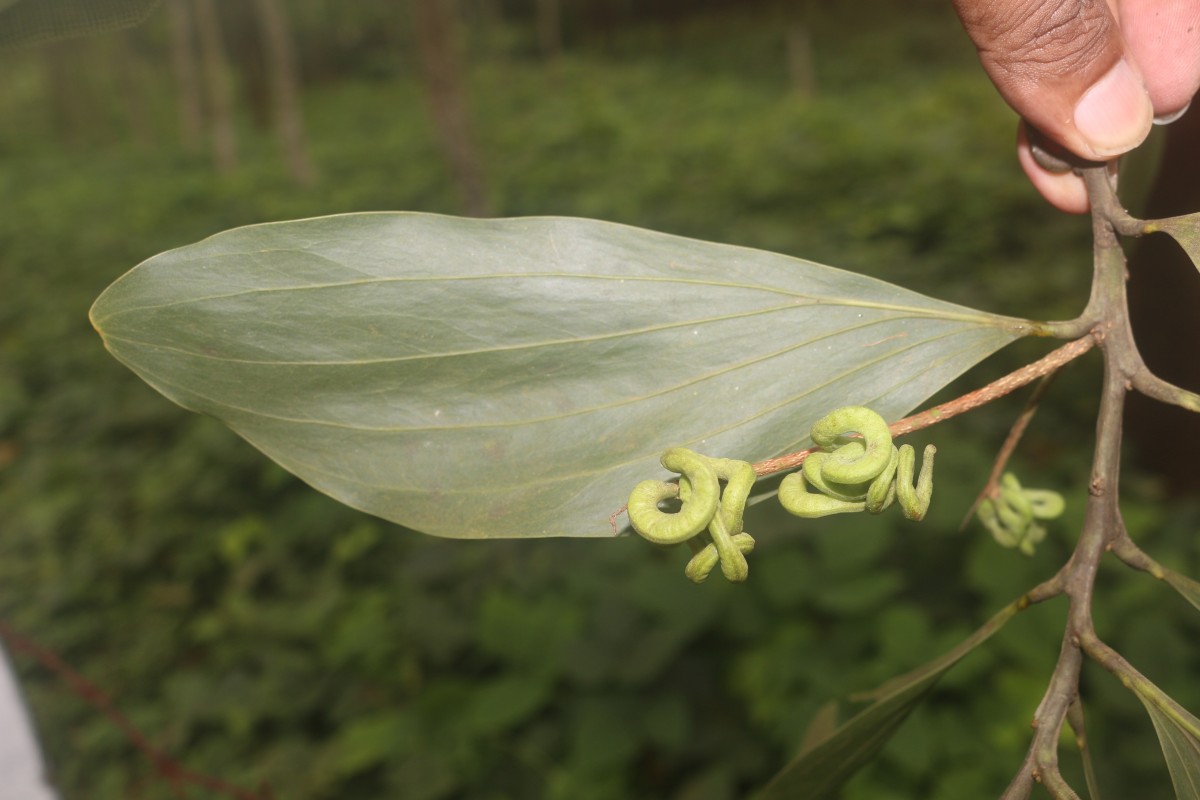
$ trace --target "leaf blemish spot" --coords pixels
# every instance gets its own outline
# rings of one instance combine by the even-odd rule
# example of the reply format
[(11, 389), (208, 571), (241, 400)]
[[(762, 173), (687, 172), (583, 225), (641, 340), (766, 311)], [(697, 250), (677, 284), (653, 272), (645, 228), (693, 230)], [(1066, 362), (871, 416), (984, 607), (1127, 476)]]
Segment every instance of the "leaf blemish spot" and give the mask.
[(879, 340), (862, 345), (867, 348), (874, 347), (880, 344), (893, 340), (905, 338), (908, 334), (905, 332), (900, 332)]

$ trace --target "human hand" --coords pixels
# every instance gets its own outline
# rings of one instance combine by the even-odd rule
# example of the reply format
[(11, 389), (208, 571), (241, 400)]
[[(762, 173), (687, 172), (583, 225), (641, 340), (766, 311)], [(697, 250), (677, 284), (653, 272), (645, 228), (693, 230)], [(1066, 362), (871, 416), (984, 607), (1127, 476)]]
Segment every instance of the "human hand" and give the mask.
[(1023, 118), (1018, 137), (1018, 159), (1032, 183), (1056, 208), (1073, 213), (1084, 213), (1089, 206), (1082, 180), (1072, 173), (1056, 174), (1036, 164), (1031, 151), (1031, 140), (1050, 141), (1087, 160), (1108, 160), (1137, 146), (1145, 139), (1153, 122), (1164, 124), (1183, 115), (1200, 86), (1200, 0), (1032, 0), (954, 0), (955, 8), (967, 32), (978, 48), (981, 62), (1003, 97)]

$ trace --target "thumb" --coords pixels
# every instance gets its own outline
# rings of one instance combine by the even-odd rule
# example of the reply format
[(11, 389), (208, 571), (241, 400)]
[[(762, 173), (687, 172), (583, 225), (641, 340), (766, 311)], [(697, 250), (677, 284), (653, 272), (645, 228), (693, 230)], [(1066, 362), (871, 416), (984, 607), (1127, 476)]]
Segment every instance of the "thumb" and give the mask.
[(982, 65), (1006, 101), (1032, 126), (1079, 156), (1101, 161), (1135, 148), (1150, 131), (1154, 114), (1151, 102), (1137, 69), (1127, 56), (1118, 24), (1104, 0), (953, 0), (966, 31), (978, 49)]

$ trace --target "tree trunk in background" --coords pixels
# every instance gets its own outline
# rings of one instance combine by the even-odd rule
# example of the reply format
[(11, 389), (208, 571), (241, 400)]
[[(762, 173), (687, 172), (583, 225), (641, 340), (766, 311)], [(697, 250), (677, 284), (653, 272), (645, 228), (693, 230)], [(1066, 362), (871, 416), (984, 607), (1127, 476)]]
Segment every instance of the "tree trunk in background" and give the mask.
[(807, 97), (815, 95), (817, 89), (811, 31), (811, 22), (814, 12), (814, 5), (810, 1), (798, 5), (787, 3), (783, 8), (788, 72), (793, 91), (800, 96)]
[(475, 217), (487, 214), (486, 186), (481, 164), (472, 138), (463, 83), (461, 51), (461, 24), (456, 3), (451, 0), (412, 0), (414, 23), (425, 81), (425, 90), (440, 144), (448, 159), (465, 212)]
[(197, 31), (208, 101), (208, 109), (214, 166), (219, 174), (228, 174), (237, 168), (237, 150), (233, 116), (230, 66), (223, 44), (219, 22), (213, 0), (194, 0), (196, 15)]
[(290, 175), (299, 185), (312, 185), (317, 178), (307, 147), (300, 101), (300, 80), (292, 33), (284, 10), (279, 0), (255, 0), (255, 10), (261, 27), (266, 53), (267, 70), (273, 109), (274, 122)]
[[(1183, 251), (1166, 235), (1150, 235), (1139, 240), (1131, 252), (1129, 294), (1132, 325), (1139, 348), (1148, 367), (1161, 378), (1192, 391), (1200, 391), (1200, 360), (1196, 355), (1200, 334), (1200, 286), (1196, 269)], [(1200, 449), (1200, 416), (1132, 393), (1128, 400), (1127, 421), (1142, 467), (1164, 479), (1169, 492), (1178, 495), (1200, 492), (1200, 470), (1196, 466), (1195, 455)], [(1200, 153), (1194, 144), (1200, 139), (1200, 103), (1194, 103), (1187, 115), (1167, 128), (1167, 138), (1159, 168), (1143, 214), (1144, 218), (1162, 218), (1200, 210)]]
[(139, 55), (131, 31), (125, 30), (112, 37), (112, 44), (115, 49), (117, 75), (129, 129), (134, 141), (142, 148), (152, 147), (156, 138), (151, 116), (146, 78), (150, 68)]
[(537, 27), (539, 46), (544, 58), (550, 61), (556, 60), (561, 56), (562, 48), (562, 20), (560, 0), (537, 0)]
[(52, 128), (61, 140), (72, 146), (80, 146), (86, 132), (95, 125), (88, 125), (87, 93), (83, 91), (78, 75), (80, 42), (65, 42), (60, 40), (47, 42), (39, 47), (43, 62), (46, 91), (50, 99), (50, 120)]
[(260, 18), (256, 0), (216, 0), (220, 11), (222, 39), (232, 73), (238, 79), (234, 86), (235, 106), (258, 131), (271, 132), (275, 130), (274, 96), (270, 80), (270, 56), (265, 45), (264, 27)]
[(181, 141), (188, 152), (197, 152), (201, 146), (203, 120), (201, 90), (196, 57), (192, 20), (185, 0), (167, 0), (166, 6), (171, 40), (171, 58), (176, 87)]
[(479, 51), (485, 56), (494, 57), (498, 54), (502, 55), (502, 47), (503, 11), (499, 0), (479, 0), (476, 4), (477, 29), (478, 33), (476, 38), (480, 45)]

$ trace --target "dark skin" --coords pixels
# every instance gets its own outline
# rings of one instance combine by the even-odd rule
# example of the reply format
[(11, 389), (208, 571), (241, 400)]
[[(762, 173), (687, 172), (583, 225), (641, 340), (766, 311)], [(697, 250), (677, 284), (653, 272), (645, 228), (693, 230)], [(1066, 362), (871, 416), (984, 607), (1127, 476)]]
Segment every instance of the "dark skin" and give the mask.
[(1018, 141), (1018, 158), (1034, 186), (1057, 208), (1074, 214), (1088, 211), (1088, 202), (1081, 178), (1073, 174), (1049, 171), (1034, 160), (1030, 144), (1049, 149), (1063, 148), (1087, 160), (1110, 160), (1142, 143), (1154, 122), (1165, 124), (1185, 112), (1200, 86), (1200, 0), (953, 0), (957, 14), (979, 51), (981, 63), (1005, 100), (1022, 118)]

